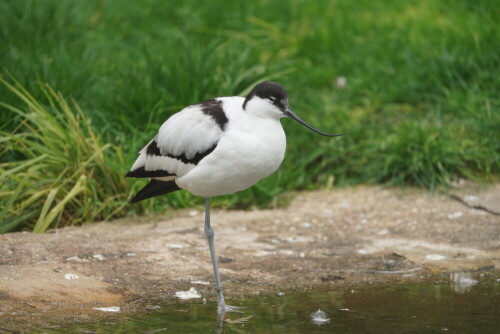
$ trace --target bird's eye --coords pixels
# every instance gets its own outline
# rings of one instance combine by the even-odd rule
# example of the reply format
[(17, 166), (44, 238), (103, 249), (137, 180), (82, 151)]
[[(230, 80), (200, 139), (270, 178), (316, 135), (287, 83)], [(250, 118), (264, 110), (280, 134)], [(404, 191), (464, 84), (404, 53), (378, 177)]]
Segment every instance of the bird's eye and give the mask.
[(268, 99), (272, 102), (274, 103), (278, 101), (277, 100), (275, 97), (269, 97)]

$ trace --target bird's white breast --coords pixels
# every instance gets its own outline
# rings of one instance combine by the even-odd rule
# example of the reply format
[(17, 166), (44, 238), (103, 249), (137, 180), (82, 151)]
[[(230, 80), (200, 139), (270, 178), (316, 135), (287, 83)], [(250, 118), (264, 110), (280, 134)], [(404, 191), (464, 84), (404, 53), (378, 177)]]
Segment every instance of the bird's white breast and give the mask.
[(284, 131), (278, 119), (252, 116), (246, 113), (242, 108), (244, 98), (234, 97), (222, 98), (224, 110), (229, 120), (215, 150), (184, 176), (178, 178), (176, 182), (181, 188), (185, 189), (198, 196), (211, 197), (241, 191), (253, 185), (263, 178), (277, 170), (284, 157), (286, 146), (286, 140)]

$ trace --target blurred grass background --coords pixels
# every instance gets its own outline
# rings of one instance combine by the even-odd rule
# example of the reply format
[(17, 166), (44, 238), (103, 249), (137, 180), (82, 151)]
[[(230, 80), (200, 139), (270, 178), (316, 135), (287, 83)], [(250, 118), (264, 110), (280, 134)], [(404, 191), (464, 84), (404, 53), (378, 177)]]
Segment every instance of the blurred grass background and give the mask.
[(126, 201), (145, 182), (122, 179), (139, 151), (170, 115), (186, 106), (214, 96), (245, 95), (254, 84), (265, 79), (280, 82), (288, 91), (292, 108), (307, 121), (324, 131), (349, 134), (335, 140), (315, 135), (290, 121), (282, 121), (289, 138), (286, 158), (278, 172), (246, 191), (215, 199), (216, 206), (239, 208), (274, 206), (287, 200), (286, 191), (368, 183), (418, 186), (433, 189), (463, 178), (484, 182), (497, 181), (500, 168), (499, 49), (498, 2), (493, 0), (349, 1), (345, 0), (289, 1), (155, 1), (111, 0), (107, 1), (7, 0), (0, 2), (0, 57), (2, 78), (0, 94), (0, 232), (29, 229), (41, 233), (47, 228), (202, 204), (202, 200), (182, 191), (133, 206)]

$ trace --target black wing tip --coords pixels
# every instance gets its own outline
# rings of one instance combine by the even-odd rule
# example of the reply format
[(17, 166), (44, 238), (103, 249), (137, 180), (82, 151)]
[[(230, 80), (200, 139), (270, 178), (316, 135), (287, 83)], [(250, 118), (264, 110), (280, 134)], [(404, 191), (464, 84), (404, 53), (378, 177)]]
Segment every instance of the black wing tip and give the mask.
[(163, 181), (152, 179), (149, 183), (138, 192), (129, 202), (133, 204), (138, 202), (149, 198), (159, 196), (168, 193), (176, 191), (181, 189), (173, 180), (169, 181)]

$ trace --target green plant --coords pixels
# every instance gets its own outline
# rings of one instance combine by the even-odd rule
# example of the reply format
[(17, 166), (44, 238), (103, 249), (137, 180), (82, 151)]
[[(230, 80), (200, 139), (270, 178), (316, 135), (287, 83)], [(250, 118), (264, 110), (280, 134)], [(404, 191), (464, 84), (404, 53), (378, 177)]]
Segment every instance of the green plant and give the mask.
[(41, 88), (45, 94), (47, 106), (37, 100), (16, 81), (11, 83), (0, 77), (0, 83), (4, 85), (24, 102), (24, 108), (18, 108), (0, 102), (0, 106), (17, 115), (19, 124), (13, 133), (0, 131), (2, 145), (0, 155), (15, 157), (9, 161), (0, 163), (0, 233), (21, 228), (32, 228), (35, 233), (43, 232), (48, 228), (96, 220), (106, 220), (123, 214), (127, 196), (132, 192), (122, 175), (124, 162), (123, 155), (119, 147), (103, 143), (93, 129), (89, 120), (74, 101), (68, 102), (59, 94), (46, 85)]

